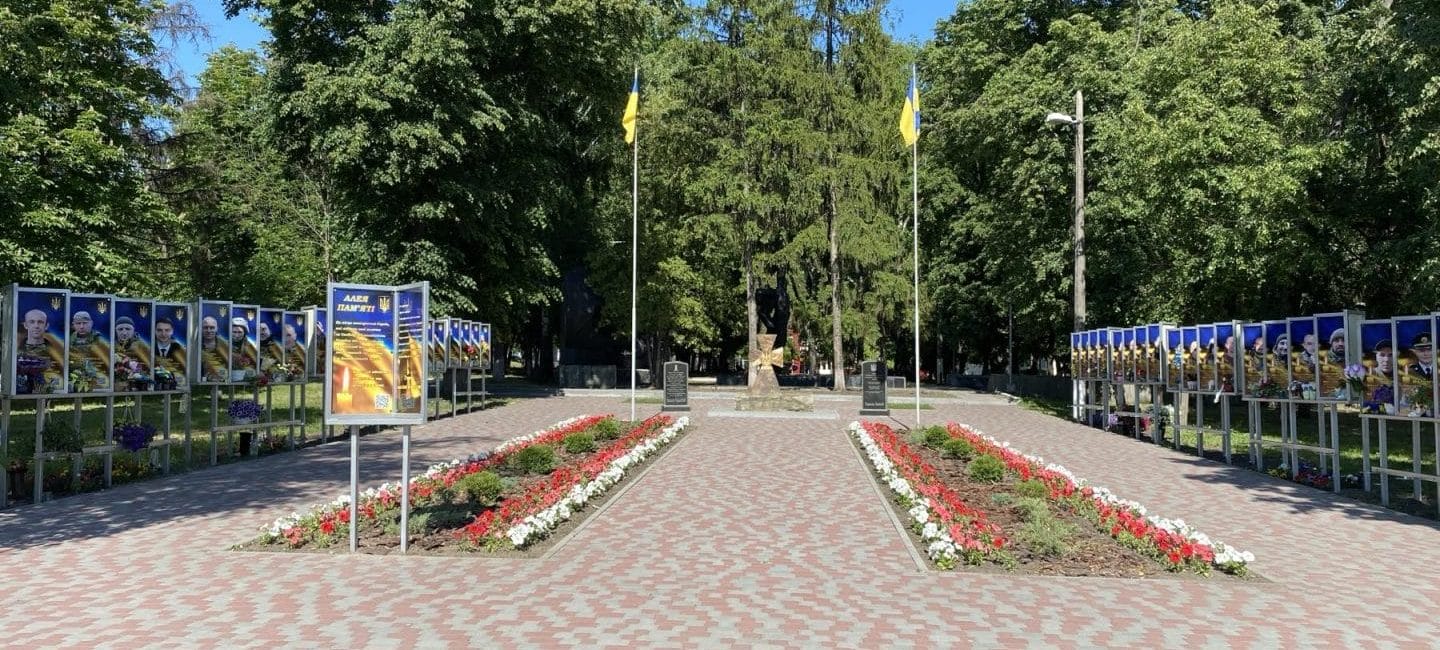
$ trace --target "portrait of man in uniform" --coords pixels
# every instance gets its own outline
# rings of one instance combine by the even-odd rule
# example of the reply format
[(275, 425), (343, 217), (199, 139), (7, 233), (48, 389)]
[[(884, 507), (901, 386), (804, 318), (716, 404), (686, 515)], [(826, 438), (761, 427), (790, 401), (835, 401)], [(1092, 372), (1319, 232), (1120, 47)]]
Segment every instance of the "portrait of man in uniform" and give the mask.
[(127, 316), (121, 316), (116, 319), (114, 351), (116, 361), (129, 360), (136, 361), (148, 367), (151, 363), (151, 356), (149, 347), (138, 334), (134, 320)]
[(245, 318), (237, 316), (231, 319), (230, 357), (231, 361), (230, 380), (234, 382), (241, 382), (255, 376), (258, 371), (258, 353), (255, 346), (249, 339), (249, 324)]
[(19, 334), (16, 339), (17, 365), (16, 394), (45, 394), (59, 392), (64, 389), (64, 345), (60, 338), (50, 331), (50, 314), (44, 309), (37, 308), (24, 311)]
[(1411, 342), (1410, 347), (1413, 361), (1405, 367), (1407, 374), (1429, 381), (1433, 381), (1433, 352), (1431, 338), (1429, 332), (1422, 332), (1414, 337)]
[(1344, 372), (1346, 353), (1346, 333), (1344, 327), (1339, 327), (1330, 331), (1326, 347), (1319, 354), (1319, 386), (1322, 396), (1330, 397), (1343, 396), (1345, 387)]
[[(1282, 331), (1274, 337), (1274, 341), (1271, 347), (1271, 355), (1267, 362), (1267, 372), (1272, 382), (1282, 387), (1288, 385), (1288, 366), (1290, 362), (1290, 353), (1289, 334)], [(1271, 327), (1267, 325), (1267, 333), (1271, 331)], [(1283, 330), (1284, 325), (1279, 323), (1279, 328)]]
[[(82, 309), (71, 313), (71, 327), (68, 337), (69, 354), (68, 359), (72, 377), (71, 392), (88, 392), (79, 388), (75, 381), (77, 371), (88, 374), (89, 392), (110, 390), (111, 353), (109, 344), (104, 336), (95, 328), (95, 319), (90, 312)], [(103, 303), (93, 302), (98, 305)]]
[(301, 369), (301, 377), (305, 377), (305, 350), (299, 342), (297, 326), (292, 323), (286, 323), (283, 328), (282, 339), (279, 353), (286, 362), (294, 365)]
[(208, 383), (223, 383), (229, 379), (230, 349), (229, 343), (221, 337), (218, 319), (214, 316), (206, 315), (201, 321), (199, 348), (202, 380)]
[(268, 322), (263, 318), (257, 323), (258, 335), (258, 353), (264, 367), (278, 363), (284, 363), (284, 351), (280, 341), (273, 336), (274, 332)]

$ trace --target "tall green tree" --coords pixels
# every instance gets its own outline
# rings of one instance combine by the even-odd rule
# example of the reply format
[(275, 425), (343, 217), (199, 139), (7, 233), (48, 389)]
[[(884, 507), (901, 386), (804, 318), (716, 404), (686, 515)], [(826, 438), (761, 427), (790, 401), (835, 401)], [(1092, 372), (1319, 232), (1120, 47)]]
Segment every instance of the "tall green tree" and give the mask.
[(0, 60), (6, 73), (0, 76), (0, 211), (9, 227), (0, 232), (0, 281), (127, 293), (138, 286), (137, 276), (163, 259), (155, 245), (157, 236), (175, 224), (161, 202), (145, 185), (150, 162), (146, 148), (154, 139), (154, 123), (163, 118), (175, 95), (153, 59), (159, 50), (151, 33), (152, 21), (165, 10), (165, 4), (140, 0), (109, 2), (99, 11), (90, 2), (21, 0), (0, 6)]

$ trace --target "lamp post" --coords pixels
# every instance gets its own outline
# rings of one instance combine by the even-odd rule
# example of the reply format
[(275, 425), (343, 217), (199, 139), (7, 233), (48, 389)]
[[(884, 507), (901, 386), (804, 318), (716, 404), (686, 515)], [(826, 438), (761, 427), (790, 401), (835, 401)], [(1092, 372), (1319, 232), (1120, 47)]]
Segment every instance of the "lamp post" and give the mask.
[(1074, 306), (1074, 331), (1083, 331), (1086, 318), (1085, 261), (1084, 210), (1085, 201), (1084, 186), (1084, 105), (1082, 92), (1077, 90), (1075, 94), (1075, 116), (1054, 112), (1047, 114), (1046, 123), (1053, 126), (1065, 125), (1075, 127), (1075, 142), (1074, 151), (1075, 161), (1073, 222), (1074, 280), (1073, 300)]

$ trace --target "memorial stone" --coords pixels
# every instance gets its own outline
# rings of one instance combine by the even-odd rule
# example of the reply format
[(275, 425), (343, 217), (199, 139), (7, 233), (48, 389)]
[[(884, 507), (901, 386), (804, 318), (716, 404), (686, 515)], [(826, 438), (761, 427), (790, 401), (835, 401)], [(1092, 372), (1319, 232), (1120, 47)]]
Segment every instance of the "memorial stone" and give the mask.
[(877, 361), (869, 361), (861, 363), (862, 385), (862, 407), (860, 411), (860, 415), (875, 415), (886, 416), (890, 414), (888, 406), (887, 385), (884, 365)]
[(688, 398), (688, 364), (678, 361), (664, 363), (663, 376), (663, 402), (662, 411), (689, 411)]

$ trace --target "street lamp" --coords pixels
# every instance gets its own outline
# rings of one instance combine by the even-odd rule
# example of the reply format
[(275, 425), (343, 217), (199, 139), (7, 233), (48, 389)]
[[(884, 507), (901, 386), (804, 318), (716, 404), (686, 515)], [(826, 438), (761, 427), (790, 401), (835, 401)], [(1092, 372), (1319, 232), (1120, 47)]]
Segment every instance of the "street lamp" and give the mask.
[(1074, 312), (1074, 331), (1082, 331), (1086, 320), (1084, 229), (1084, 109), (1082, 92), (1077, 90), (1075, 94), (1075, 113), (1073, 117), (1062, 113), (1050, 112), (1045, 119), (1047, 126), (1075, 126), (1075, 183), (1073, 218), (1074, 284), (1073, 294)]

